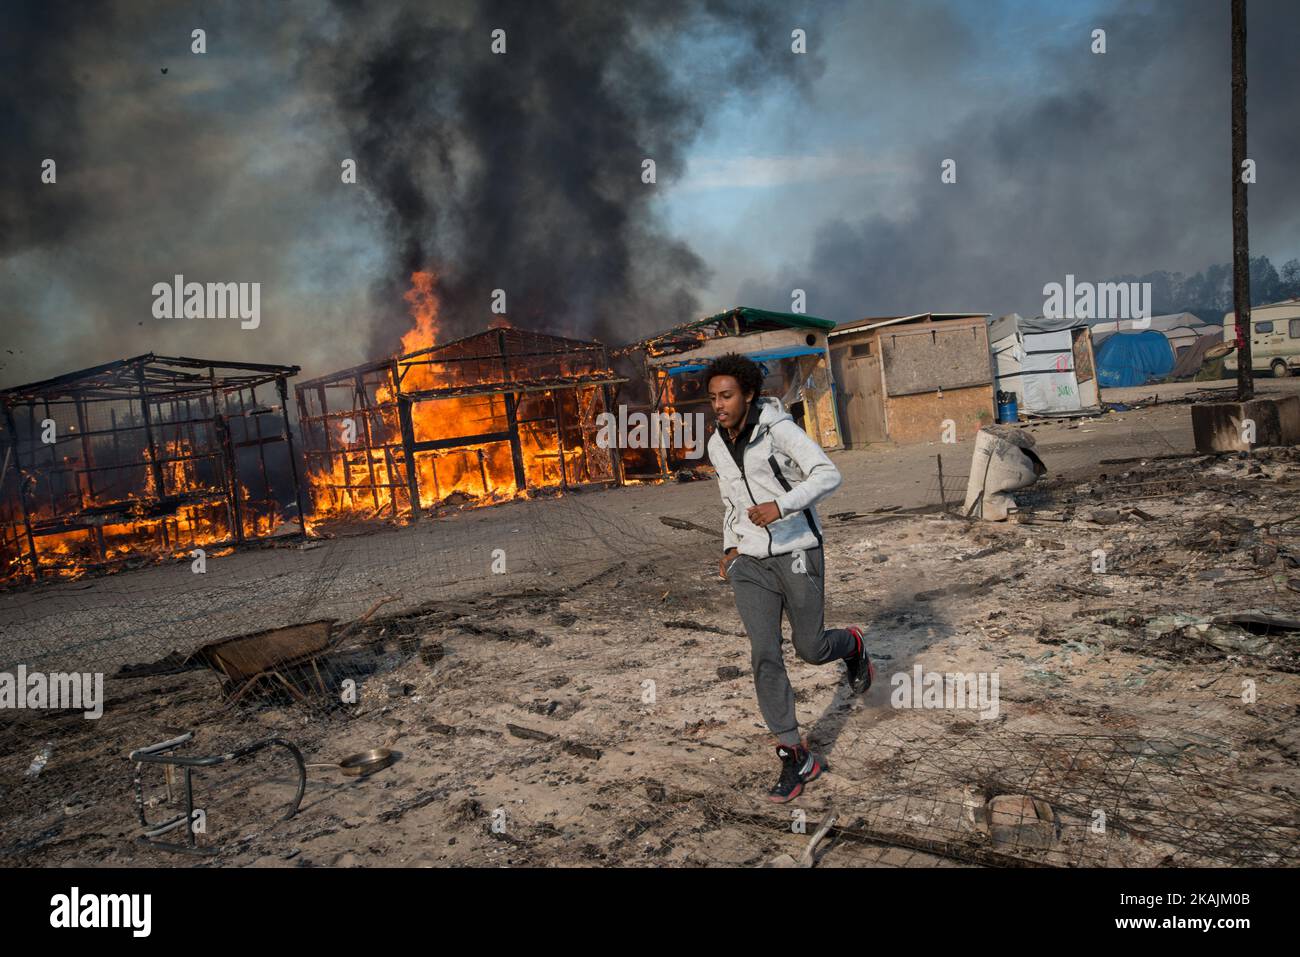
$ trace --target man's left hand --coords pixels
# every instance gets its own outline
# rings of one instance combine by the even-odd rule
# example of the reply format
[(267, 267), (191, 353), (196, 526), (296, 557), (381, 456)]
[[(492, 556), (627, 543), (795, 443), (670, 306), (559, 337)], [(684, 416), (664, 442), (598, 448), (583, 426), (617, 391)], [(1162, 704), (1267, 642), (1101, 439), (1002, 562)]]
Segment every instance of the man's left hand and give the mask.
[(779, 508), (774, 501), (760, 504), (748, 508), (748, 519), (754, 524), (760, 527), (764, 527), (777, 520), (781, 517)]

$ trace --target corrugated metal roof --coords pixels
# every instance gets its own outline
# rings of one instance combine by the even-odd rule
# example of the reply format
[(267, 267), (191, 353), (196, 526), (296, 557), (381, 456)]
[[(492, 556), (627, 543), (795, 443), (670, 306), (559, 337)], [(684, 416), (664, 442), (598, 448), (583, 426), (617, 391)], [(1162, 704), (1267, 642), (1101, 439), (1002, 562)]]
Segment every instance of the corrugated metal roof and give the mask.
[(892, 325), (923, 321), (933, 321), (937, 322), (962, 319), (987, 318), (989, 314), (985, 313), (919, 313), (904, 316), (872, 317), (838, 325), (827, 336), (832, 337), (849, 332), (859, 332)]

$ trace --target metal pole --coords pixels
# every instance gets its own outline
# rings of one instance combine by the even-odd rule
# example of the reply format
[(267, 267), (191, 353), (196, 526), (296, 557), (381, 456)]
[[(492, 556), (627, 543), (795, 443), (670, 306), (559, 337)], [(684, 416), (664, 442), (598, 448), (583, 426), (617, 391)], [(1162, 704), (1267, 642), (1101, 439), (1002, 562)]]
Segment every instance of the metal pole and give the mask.
[[(377, 480), (375, 472), (372, 453), (374, 441), (371, 429), (369, 398), (362, 376), (359, 372), (354, 378), (353, 387), (354, 393), (353, 412), (354, 416), (358, 414), (359, 408), (365, 427), (365, 456), (373, 508), (377, 514), (380, 504), (377, 488)], [(361, 400), (359, 405), (357, 399)]]
[(1231, 64), (1232, 112), (1231, 116), (1233, 181), (1232, 198), (1233, 269), (1233, 293), (1238, 364), (1237, 400), (1243, 402), (1254, 397), (1251, 347), (1249, 250), (1246, 184), (1243, 180), (1243, 165), (1247, 158), (1246, 71), (1246, 13), (1245, 0), (1231, 0)]
[(40, 564), (32, 527), (32, 521), (26, 498), (25, 477), (19, 455), (19, 438), (10, 406), (6, 402), (3, 406), (6, 426), (12, 444), (13, 458), (20, 507), (28, 544), (29, 556), (32, 566), (33, 579), (38, 581), (41, 577)]
[(295, 451), (289, 418), (287, 384), (286, 378), (282, 376), (277, 378), (276, 385), (282, 408), (282, 416), (292, 479), (294, 484), (295, 499), (298, 509), (298, 520), (302, 533), (306, 535), (304, 501), (302, 491), (302, 485), (298, 471)]
[[(295, 399), (297, 406), (300, 430), (302, 438), (305, 476), (314, 510), (317, 497), (317, 488), (312, 479), (312, 473), (311, 469), (313, 458), (312, 452), (317, 451), (314, 447), (313, 432), (315, 425), (309, 417), (308, 406), (303, 386), (295, 386)], [(287, 425), (288, 409), (284, 408), (283, 413)]]
[(948, 509), (945, 490), (941, 455), (937, 455), (938, 478), (939, 490), (943, 513), (947, 513)]
[[(269, 503), (274, 501), (274, 494), (267, 467), (260, 415), (254, 414), (251, 418), (254, 424), (260, 467), (260, 473), (263, 480), (264, 492)], [(249, 417), (247, 413), (243, 396), (244, 390), (240, 389), (241, 414), (245, 439), (247, 440)], [(258, 385), (249, 388), (249, 398), (256, 410)], [(274, 507), (268, 517), (268, 535), (275, 530), (270, 524), (275, 515)], [(281, 395), (281, 405), (287, 415), (286, 401), (287, 396)], [(255, 525), (253, 534), (258, 535), (256, 524), (256, 512), (254, 518)]]
[[(86, 491), (91, 506), (97, 505), (94, 481), (94, 473), (95, 467), (91, 441), (87, 434), (88, 428), (83, 399), (78, 395), (74, 400), (81, 437), (83, 457), (85, 463)], [(105, 542), (102, 525), (96, 524), (93, 529), (101, 564), (107, 561)], [(82, 511), (87, 507), (83, 500)]]
[[(60, 467), (57, 449), (60, 438), (56, 431), (54, 442), (48, 444), (50, 455), (50, 480), (47, 484), (51, 516), (60, 515), (55, 488), (55, 475), (61, 475), (63, 471)], [(48, 397), (43, 402), (45, 420), (51, 420)], [(60, 478), (59, 483), (60, 490), (64, 485), (64, 479)]]
[[(662, 374), (657, 370), (652, 370), (649, 377), (649, 382), (651, 395), (650, 410), (650, 415), (657, 415), (661, 410), (663, 401), (667, 388), (660, 388), (666, 385), (667, 374)], [(656, 458), (659, 468), (659, 478), (666, 479), (669, 475), (669, 463), (664, 450), (660, 445), (656, 445), (655, 452)], [(647, 368), (652, 368), (647, 364)]]
[(112, 460), (115, 468), (121, 466), (121, 461), (122, 457), (120, 451), (118, 425), (116, 418), (115, 410), (110, 406), (109, 410), (110, 420), (110, 426), (112, 434)]
[[(335, 466), (333, 461), (334, 453), (331, 444), (330, 423), (325, 385), (319, 385), (317, 389), (320, 417), (318, 421), (324, 445), (324, 460), (327, 464), (328, 473), (325, 485), (330, 494), (331, 502), (335, 508), (339, 508), (342, 498), (333, 480)], [(307, 421), (301, 411), (303, 407), (300, 392), (300, 426), (303, 430), (304, 449), (312, 447), (311, 432), (303, 423)], [(345, 483), (350, 481), (347, 477), (347, 461), (345, 455), (340, 454), (340, 458), (343, 468)]]
[(230, 440), (226, 411), (229, 401), (229, 393), (219, 390), (214, 366), (209, 366), (209, 381), (214, 411), (213, 418), (214, 436), (220, 451), (220, 458), (223, 480), (227, 491), (226, 500), (229, 526), (236, 542), (243, 543), (243, 516), (240, 498), (235, 453)]
[[(565, 425), (559, 398), (559, 389), (551, 390), (553, 401), (561, 475), (561, 485), (565, 488), (569, 487), (565, 457), (564, 430)], [(580, 403), (580, 397), (575, 389), (574, 394)]]
[[(154, 438), (152, 418), (149, 406), (150, 398), (146, 381), (144, 364), (137, 364), (136, 371), (150, 463), (150, 467), (154, 480), (156, 499), (160, 503), (164, 495), (163, 475)], [(171, 546), (166, 522), (164, 519), (159, 525), (162, 536), (164, 547), (170, 550)]]

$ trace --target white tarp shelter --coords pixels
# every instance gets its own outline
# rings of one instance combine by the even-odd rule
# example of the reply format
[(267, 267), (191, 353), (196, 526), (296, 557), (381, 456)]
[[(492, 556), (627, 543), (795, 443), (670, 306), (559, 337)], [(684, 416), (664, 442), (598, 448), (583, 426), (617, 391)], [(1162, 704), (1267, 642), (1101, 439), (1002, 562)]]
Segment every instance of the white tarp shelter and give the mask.
[(1013, 313), (991, 321), (988, 336), (994, 360), (998, 391), (1016, 393), (1019, 411), (1032, 415), (1068, 415), (1101, 410), (1088, 320), (1063, 318), (1049, 319), (1042, 317), (1027, 320)]

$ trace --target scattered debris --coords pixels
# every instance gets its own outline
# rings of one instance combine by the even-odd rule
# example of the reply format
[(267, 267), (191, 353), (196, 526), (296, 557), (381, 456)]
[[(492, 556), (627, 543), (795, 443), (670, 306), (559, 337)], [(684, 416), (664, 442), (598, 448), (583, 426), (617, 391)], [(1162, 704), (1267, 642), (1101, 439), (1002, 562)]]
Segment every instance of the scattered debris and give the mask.
[(508, 732), (513, 736), (518, 738), (546, 742), (554, 741), (558, 739), (557, 735), (520, 726), (511, 723), (507, 723), (506, 727)]
[(987, 811), (990, 836), (995, 844), (1011, 845), (1014, 849), (1051, 847), (1059, 835), (1059, 825), (1048, 802), (1025, 795), (999, 795), (989, 801)]
[(27, 777), (34, 777), (38, 776), (47, 764), (53, 753), (53, 743), (47, 743), (36, 755), (25, 773)]
[(118, 671), (108, 677), (119, 679), (136, 678), (177, 674), (189, 670), (204, 667), (204, 663), (193, 656), (182, 655), (179, 651), (174, 650), (167, 655), (153, 662), (133, 664), (129, 663), (121, 665)]
[[(996, 583), (1006, 580), (1006, 576), (998, 575), (993, 575), (975, 583), (959, 583), (932, 590), (915, 593), (912, 599), (917, 602), (928, 602), (938, 598), (956, 598), (980, 594)], [(1019, 573), (1014, 577), (1024, 577), (1023, 573)]]
[(377, 823), (388, 823), (398, 820), (411, 811), (428, 806), (446, 797), (448, 792), (446, 788), (436, 788), (413, 799), (399, 803), (398, 805), (382, 812), (376, 818)]
[(591, 760), (599, 760), (603, 755), (603, 750), (591, 746), (570, 741), (565, 741), (562, 746), (563, 750), (568, 753)]
[(663, 524), (676, 529), (697, 531), (705, 534), (713, 538), (718, 538), (722, 536), (718, 530), (708, 528), (691, 521), (665, 516), (660, 516), (659, 521)]
[(673, 620), (664, 622), (664, 627), (683, 629), (707, 632), (719, 634), (728, 634), (726, 630), (718, 627), (689, 620)]
[(837, 817), (834, 813), (830, 813), (810, 839), (799, 861), (799, 866), (803, 868), (810, 868), (814, 866), (816, 849), (819, 844), (836, 823)]
[[(836, 817), (811, 855), (814, 865), (1175, 866), (1295, 866), (1300, 846), (1294, 782), (1300, 737), (1294, 729), (1300, 620), (1299, 450), (1271, 447), (1249, 457), (1145, 456), (1099, 475), (1090, 461), (1081, 476), (1052, 475), (1019, 492), (1009, 523), (971, 522), (918, 507), (876, 513), (862, 496), (834, 519), (859, 533), (827, 535), (828, 621), (866, 621), (884, 663), (1000, 673), (1001, 714), (990, 722), (919, 711), (878, 722), (890, 690), (882, 681), (865, 709), (844, 708), (842, 731), (824, 744), (837, 768), (799, 799), (811, 822)], [(804, 866), (805, 839), (790, 836), (788, 810), (765, 802), (774, 762), (754, 708), (735, 612), (719, 605), (720, 585), (686, 568), (717, 563), (707, 539), (665, 533), (681, 556), (646, 554), (610, 565), (598, 557), (552, 588), (471, 587), (363, 626), (352, 645), (331, 647), (319, 661), (327, 689), (341, 673), (361, 678), (355, 705), (315, 692), (306, 703), (268, 692), (239, 709), (213, 713), (210, 676), (186, 656), (181, 632), (165, 632), (112, 661), (153, 661), (120, 669), (114, 704), (97, 723), (72, 715), (36, 715), (2, 775), (6, 815), (0, 857), (44, 866), (138, 863), (149, 859), (117, 836), (132, 805), (113, 767), (141, 727), (202, 726), (218, 752), (256, 724), (327, 756), (401, 740), (402, 763), (359, 788), (328, 765), (311, 780), (311, 808), (269, 836), (247, 837), (247, 827), (290, 775), (244, 774), (256, 787), (213, 815), (224, 864), (293, 861), (295, 865), (432, 863), (629, 864), (761, 866), (783, 850), (780, 866)], [(829, 667), (818, 673), (788, 658), (802, 714), (819, 715), (841, 703), (842, 676)], [(33, 752), (49, 736), (62, 759), (35, 779), (22, 775)], [(179, 767), (168, 807), (162, 783), (145, 794), (150, 818), (177, 810)], [(656, 707), (639, 706), (631, 676), (660, 680)], [(379, 534), (410, 535), (414, 557), (431, 551), (420, 528)], [(489, 834), (487, 819), (500, 809), (510, 841)], [(313, 599), (309, 618), (354, 607)], [(559, 733), (509, 724), (531, 714)], [(1107, 813), (1105, 836), (1090, 829), (1097, 806)], [(1258, 682), (1258, 699), (1241, 707), (1245, 681)], [(315, 690), (309, 667), (292, 678)], [(628, 607), (650, 608), (633, 623)], [(655, 527), (654, 511), (635, 518)]]
[(1300, 644), (1295, 633), (1300, 630), (1300, 618), (1272, 612), (1252, 609), (1210, 616), (1175, 614), (1158, 616), (1145, 623), (1144, 630), (1149, 642), (1148, 653), (1164, 657), (1192, 656), (1199, 659), (1221, 657), (1225, 654), (1243, 654), (1262, 659), (1261, 663), (1274, 670), (1300, 673)]

